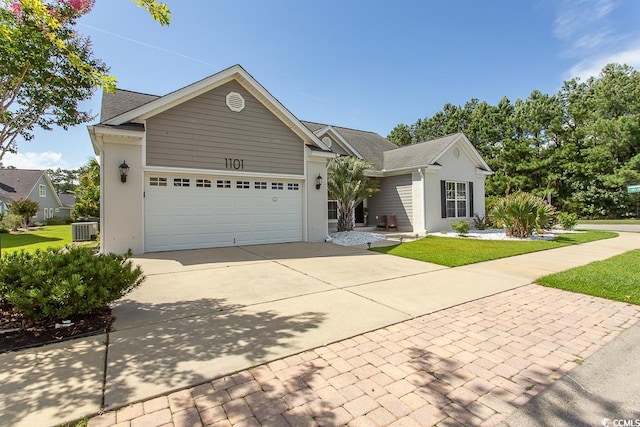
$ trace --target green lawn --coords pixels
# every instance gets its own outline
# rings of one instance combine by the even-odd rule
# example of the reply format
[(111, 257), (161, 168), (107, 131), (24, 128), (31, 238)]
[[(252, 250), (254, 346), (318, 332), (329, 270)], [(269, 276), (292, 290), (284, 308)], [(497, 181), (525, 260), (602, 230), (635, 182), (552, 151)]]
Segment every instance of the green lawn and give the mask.
[(640, 224), (640, 219), (622, 219), (620, 220), (579, 220), (577, 225), (584, 224), (592, 224), (599, 225), (597, 224), (608, 225), (636, 225)]
[(561, 235), (552, 241), (499, 241), (429, 236), (422, 239), (393, 246), (370, 249), (378, 252), (453, 267), (534, 252), (609, 238), (616, 237), (617, 233), (605, 231), (590, 231), (582, 233)]
[(38, 230), (7, 234), (0, 234), (0, 241), (2, 252), (11, 252), (23, 249), (30, 252), (49, 247), (63, 247), (71, 242), (72, 237), (71, 230), (71, 225), (56, 225), (54, 226), (46, 226), (42, 227)]
[(640, 305), (640, 276), (635, 268), (640, 264), (640, 250), (636, 249), (614, 257), (562, 272), (549, 275), (536, 280), (536, 283), (546, 286), (579, 293)]

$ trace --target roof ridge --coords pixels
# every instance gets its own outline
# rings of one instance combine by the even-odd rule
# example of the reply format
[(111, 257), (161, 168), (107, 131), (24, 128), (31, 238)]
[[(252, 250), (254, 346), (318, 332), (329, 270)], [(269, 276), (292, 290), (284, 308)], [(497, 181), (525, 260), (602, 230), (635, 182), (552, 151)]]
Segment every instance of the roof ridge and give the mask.
[[(347, 127), (336, 125), (323, 123), (307, 120), (302, 120), (300, 121), (305, 122), (322, 126), (329, 126), (334, 128), (338, 128), (342, 129), (355, 131), (358, 132), (369, 133), (377, 135), (382, 136), (376, 132), (367, 130), (358, 129)], [(386, 137), (382, 137), (385, 138), (386, 140)]]
[(135, 94), (149, 96), (157, 97), (161, 97), (163, 95), (159, 95), (142, 92), (127, 89), (117, 88), (116, 89), (117, 91), (121, 91), (130, 93)]

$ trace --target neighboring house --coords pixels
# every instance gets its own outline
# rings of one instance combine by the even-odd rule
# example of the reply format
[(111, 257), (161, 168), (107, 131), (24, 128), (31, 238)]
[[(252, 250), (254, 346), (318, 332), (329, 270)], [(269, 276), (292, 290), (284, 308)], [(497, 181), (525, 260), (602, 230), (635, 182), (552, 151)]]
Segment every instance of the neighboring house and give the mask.
[(64, 211), (63, 217), (71, 217), (72, 212), (76, 202), (76, 195), (69, 193), (59, 193), (58, 196), (62, 204), (61, 211), (62, 212)]
[[(329, 231), (328, 218), (335, 214), (335, 206), (328, 201), (326, 178), (328, 160), (340, 156), (355, 156), (370, 161), (376, 168), (369, 173), (381, 181), (382, 191), (366, 201), (372, 223), (377, 215), (396, 214), (400, 229), (421, 232), (448, 228), (448, 220), (472, 217), (475, 212), (484, 214), (484, 179), (491, 171), (464, 135), (460, 134), (401, 149), (375, 133), (300, 121), (238, 64), (237, 65), (164, 96), (157, 96), (121, 90), (104, 94), (100, 124), (88, 127), (94, 150), (101, 158), (101, 251), (106, 252), (124, 252), (130, 248), (134, 253), (253, 244), (325, 240)], [(357, 222), (362, 222), (364, 205), (356, 209)], [(119, 166), (128, 165), (128, 175), (122, 178)]]
[(0, 212), (10, 213), (9, 207), (12, 202), (19, 199), (28, 199), (37, 202), (39, 206), (39, 210), (35, 216), (31, 218), (31, 223), (38, 222), (44, 222), (50, 218), (55, 217), (69, 217), (70, 211), (64, 207), (55, 190), (46, 172), (42, 170), (0, 169)]
[[(451, 221), (462, 219), (471, 220), (475, 214), (485, 216), (484, 189), (485, 178), (493, 172), (464, 134), (459, 133), (403, 147), (399, 147), (377, 134), (369, 132), (310, 122), (302, 122), (336, 153), (343, 156), (354, 156), (372, 163), (375, 168), (367, 174), (380, 181), (380, 191), (356, 208), (355, 217), (356, 225), (363, 224), (365, 207), (368, 211), (369, 225), (376, 225), (380, 215), (396, 215), (399, 230), (420, 233), (449, 230)], [(337, 207), (329, 200), (329, 229), (334, 230), (337, 224)]]

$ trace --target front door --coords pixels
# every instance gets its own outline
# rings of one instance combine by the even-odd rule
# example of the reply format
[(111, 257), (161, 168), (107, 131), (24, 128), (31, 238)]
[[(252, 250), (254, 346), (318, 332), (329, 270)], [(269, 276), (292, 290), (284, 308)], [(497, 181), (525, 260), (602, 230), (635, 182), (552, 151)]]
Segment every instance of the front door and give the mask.
[(364, 224), (364, 209), (363, 202), (360, 202), (355, 209), (355, 223), (358, 224)]

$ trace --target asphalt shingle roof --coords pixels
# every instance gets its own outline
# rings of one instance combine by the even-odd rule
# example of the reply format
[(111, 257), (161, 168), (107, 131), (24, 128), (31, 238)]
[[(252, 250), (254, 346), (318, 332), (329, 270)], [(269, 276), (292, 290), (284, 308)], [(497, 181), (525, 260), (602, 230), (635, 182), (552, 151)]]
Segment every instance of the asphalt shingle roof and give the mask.
[(66, 193), (60, 193), (62, 194), (58, 194), (58, 196), (64, 208), (65, 207), (71, 208), (75, 205), (76, 201), (76, 197), (74, 194)]
[[(381, 169), (383, 165), (383, 153), (386, 151), (399, 149), (396, 145), (391, 142), (377, 133), (335, 126), (331, 125), (344, 139), (368, 161), (372, 163), (376, 169)], [(329, 125), (305, 121), (301, 122), (313, 132), (323, 128)]]
[(396, 150), (384, 152), (384, 169), (391, 170), (402, 168), (425, 166), (431, 164), (440, 153), (450, 144), (462, 134), (457, 133), (432, 140), (402, 147)]
[(39, 170), (9, 169), (0, 169), (0, 198), (7, 201), (15, 201), (15, 200), (27, 198), (42, 175), (45, 171)]
[(159, 96), (130, 91), (121, 89), (116, 89), (115, 93), (104, 93), (102, 99), (100, 122), (102, 123), (112, 118), (160, 98)]

